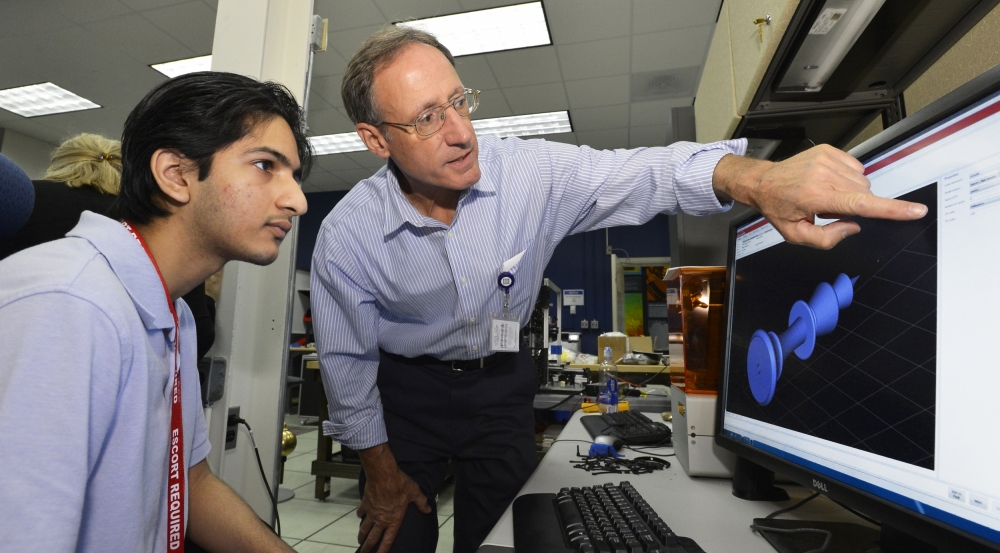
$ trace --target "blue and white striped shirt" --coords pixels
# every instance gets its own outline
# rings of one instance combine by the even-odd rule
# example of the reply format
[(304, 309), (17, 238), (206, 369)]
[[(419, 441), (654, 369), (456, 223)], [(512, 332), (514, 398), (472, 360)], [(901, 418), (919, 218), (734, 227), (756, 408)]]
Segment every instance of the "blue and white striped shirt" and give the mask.
[(322, 375), (329, 403), (330, 418), (323, 431), (351, 448), (364, 449), (387, 441), (380, 398), (376, 383), (380, 349), (411, 358), (427, 354), (443, 360), (474, 359), (489, 355), (489, 314), (502, 311), (503, 295), (496, 282), (503, 263), (525, 252), (511, 271), (517, 279), (510, 296), (510, 312), (526, 324), (550, 257), (560, 241), (567, 235), (606, 227), (643, 224), (659, 213), (678, 211), (699, 215), (724, 211), (712, 188), (713, 168), (725, 154), (745, 154), (745, 139), (708, 144), (678, 143), (662, 148), (604, 151), (546, 141), (484, 136), (478, 138), (481, 179), (461, 196), (451, 227), (420, 214), (402, 194), (394, 172), (385, 167), (353, 188), (325, 219), (319, 232), (313, 256), (310, 299)]

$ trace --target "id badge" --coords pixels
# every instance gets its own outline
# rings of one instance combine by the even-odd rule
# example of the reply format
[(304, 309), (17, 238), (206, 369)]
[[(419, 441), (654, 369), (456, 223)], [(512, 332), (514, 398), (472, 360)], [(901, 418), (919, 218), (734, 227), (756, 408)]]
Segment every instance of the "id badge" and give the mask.
[(519, 320), (513, 317), (500, 314), (495, 314), (491, 315), (490, 336), (491, 352), (519, 352), (520, 336)]

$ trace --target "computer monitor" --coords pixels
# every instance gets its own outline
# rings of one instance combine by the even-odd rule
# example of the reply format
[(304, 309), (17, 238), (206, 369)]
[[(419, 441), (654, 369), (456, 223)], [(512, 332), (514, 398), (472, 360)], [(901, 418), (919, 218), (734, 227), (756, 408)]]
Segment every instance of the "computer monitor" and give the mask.
[(930, 210), (924, 218), (906, 223), (856, 218), (863, 230), (826, 252), (787, 244), (768, 222), (756, 215), (734, 222), (730, 230), (726, 316), (728, 339), (724, 358), (716, 432), (718, 444), (757, 464), (825, 494), (919, 540), (948, 551), (1000, 550), (1000, 246), (1000, 65), (851, 151), (863, 163), (874, 194), (924, 203)]

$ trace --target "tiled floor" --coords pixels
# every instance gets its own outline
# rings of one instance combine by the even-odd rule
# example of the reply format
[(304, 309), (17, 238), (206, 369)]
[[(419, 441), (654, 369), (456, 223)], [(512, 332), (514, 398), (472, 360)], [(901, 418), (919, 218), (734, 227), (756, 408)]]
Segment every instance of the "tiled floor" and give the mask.
[[(314, 499), (314, 478), (310, 473), (311, 462), (315, 459), (318, 433), (313, 428), (307, 431), (296, 427), (297, 446), (286, 462), (282, 487), (294, 489), (296, 497), (278, 505), (283, 539), (299, 552), (310, 553), (350, 553), (356, 551), (359, 521), (355, 511), (360, 504), (356, 480), (331, 478), (331, 494), (324, 502)], [(451, 553), (453, 544), (453, 486), (447, 485), (438, 498), (438, 515), (440, 531), (436, 553)]]

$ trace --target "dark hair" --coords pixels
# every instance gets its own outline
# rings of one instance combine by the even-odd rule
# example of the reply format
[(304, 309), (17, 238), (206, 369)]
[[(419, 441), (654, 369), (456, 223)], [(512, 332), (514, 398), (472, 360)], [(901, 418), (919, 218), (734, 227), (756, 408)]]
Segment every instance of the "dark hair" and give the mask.
[(203, 180), (209, 176), (214, 154), (247, 136), (258, 125), (276, 116), (285, 119), (293, 132), (301, 165), (301, 179), (305, 179), (311, 165), (312, 153), (304, 131), (304, 114), (290, 91), (283, 85), (272, 82), (262, 82), (238, 74), (222, 72), (195, 72), (165, 81), (148, 93), (130, 113), (125, 123), (122, 138), (122, 171), (121, 190), (111, 212), (116, 218), (127, 219), (137, 224), (146, 224), (155, 218), (169, 215), (164, 206), (166, 198), (153, 176), (150, 166), (151, 155), (158, 149), (175, 149), (198, 166), (198, 179)]

